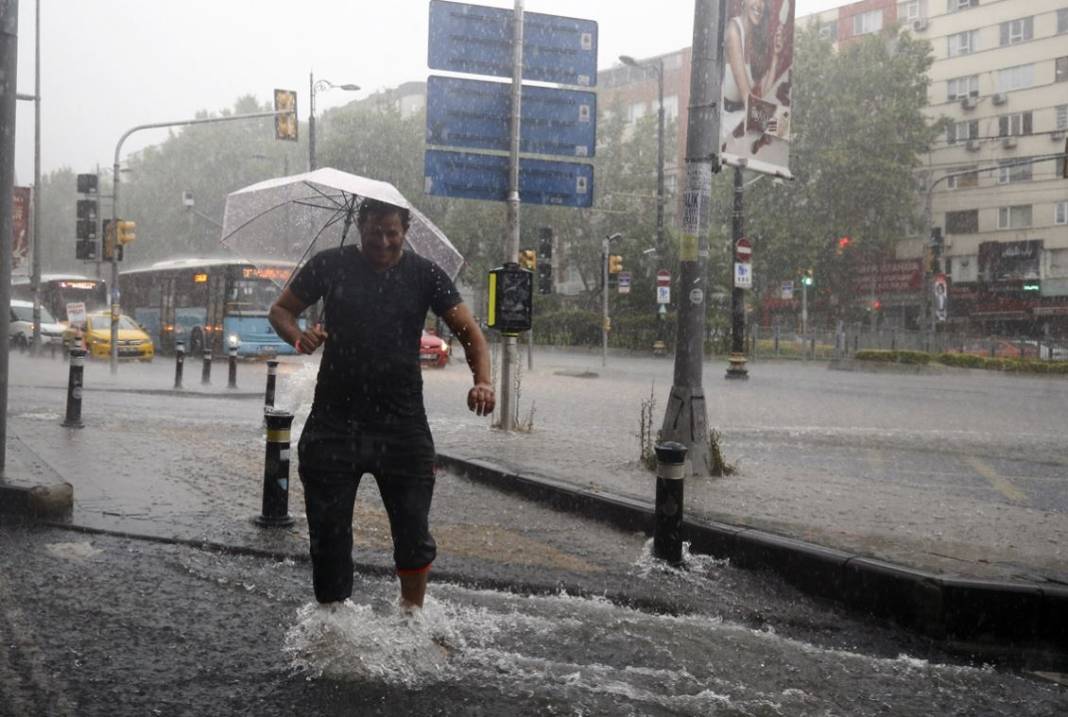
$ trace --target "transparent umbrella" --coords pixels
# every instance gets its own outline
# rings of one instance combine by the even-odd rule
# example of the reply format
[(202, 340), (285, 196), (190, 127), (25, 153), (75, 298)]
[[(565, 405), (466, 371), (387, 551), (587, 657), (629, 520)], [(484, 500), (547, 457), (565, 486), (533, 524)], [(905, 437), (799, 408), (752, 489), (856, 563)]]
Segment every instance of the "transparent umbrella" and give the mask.
[(409, 209), (411, 213), (411, 223), (407, 235), (407, 248), (435, 262), (454, 279), (462, 267), (463, 258), (442, 231), (420, 212), (392, 184), (328, 168), (322, 168), (312, 172), (267, 180), (230, 193), (226, 200), (222, 242), (241, 258), (268, 258), (300, 264), (319, 251), (350, 241), (357, 241), (353, 228), (360, 203), (365, 199), (373, 199)]

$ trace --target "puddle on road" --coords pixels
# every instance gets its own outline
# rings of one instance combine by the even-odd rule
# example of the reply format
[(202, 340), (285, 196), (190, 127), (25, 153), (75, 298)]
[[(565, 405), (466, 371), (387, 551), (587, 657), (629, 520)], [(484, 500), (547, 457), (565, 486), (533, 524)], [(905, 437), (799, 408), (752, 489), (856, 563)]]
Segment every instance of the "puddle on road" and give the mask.
[(103, 552), (101, 549), (96, 548), (88, 541), (82, 542), (52, 543), (45, 546), (48, 551), (54, 556), (68, 560), (83, 560), (97, 556)]
[[(418, 689), (452, 685), (465, 689), (484, 690), (528, 704), (567, 704), (577, 713), (652, 715), (945, 714), (971, 709), (986, 714), (1056, 714), (1068, 704), (1066, 694), (991, 668), (936, 664), (904, 654), (887, 658), (841, 649), (826, 648), (704, 615), (658, 615), (618, 606), (605, 599), (558, 595), (533, 597), (432, 582), (426, 606), (418, 620), (406, 619), (393, 604), (396, 587), (392, 580), (365, 579), (356, 588), (361, 604), (349, 604), (331, 613), (311, 603), (299, 609), (282, 648), (293, 670), (309, 678), (349, 683), (374, 683)], [(687, 556), (690, 569), (679, 577), (692, 590), (710, 589), (713, 573), (725, 564), (703, 556)], [(646, 553), (631, 570), (634, 580), (659, 579), (663, 568)]]

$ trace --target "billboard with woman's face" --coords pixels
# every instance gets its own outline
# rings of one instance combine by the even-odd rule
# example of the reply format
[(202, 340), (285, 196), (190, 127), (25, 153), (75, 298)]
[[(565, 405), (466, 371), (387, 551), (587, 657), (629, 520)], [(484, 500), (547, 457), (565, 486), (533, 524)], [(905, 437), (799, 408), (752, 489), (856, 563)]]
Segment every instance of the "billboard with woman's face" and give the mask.
[(791, 71), (793, 55), (794, 5), (793, 0), (728, 0), (724, 41), (724, 67), (721, 127), (721, 160), (728, 165), (743, 165), (752, 170), (789, 177), (789, 142), (791, 117)]

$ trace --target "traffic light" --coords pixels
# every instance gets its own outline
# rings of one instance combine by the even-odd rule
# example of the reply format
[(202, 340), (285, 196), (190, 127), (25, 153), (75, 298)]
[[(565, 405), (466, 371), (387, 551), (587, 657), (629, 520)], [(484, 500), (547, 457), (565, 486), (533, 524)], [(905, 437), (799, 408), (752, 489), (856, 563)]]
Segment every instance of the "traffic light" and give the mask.
[[(103, 221), (103, 236), (101, 258), (102, 261), (108, 262), (112, 261), (113, 253), (116, 261), (122, 261), (124, 257), (124, 247), (120, 244), (116, 244), (116, 233), (115, 233), (112, 220), (108, 219)], [(123, 222), (119, 221), (120, 227)]]
[(135, 222), (127, 220), (119, 220), (116, 239), (119, 244), (124, 245), (128, 244), (136, 240), (135, 230), (136, 226)]
[(76, 179), (77, 193), (94, 195), (98, 195), (98, 175), (94, 174), (77, 174)]
[(98, 222), (99, 218), (98, 187), (98, 176), (94, 174), (79, 174), (76, 178), (76, 188), (78, 193), (87, 196), (76, 201), (75, 233), (76, 239), (76, 259), (84, 261), (94, 261), (97, 257)]
[(843, 236), (837, 239), (837, 244), (836, 255), (841, 256), (851, 246), (852, 242), (851, 238), (848, 236)]
[(552, 259), (554, 238), (552, 229), (548, 227), (543, 227), (539, 229), (537, 264), (538, 284), (538, 292), (543, 295), (553, 294)]
[(805, 286), (813, 286), (814, 283), (813, 272), (810, 268), (803, 273), (801, 279), (801, 283)]
[(95, 261), (97, 257), (97, 245), (96, 241), (88, 240), (78, 240), (76, 243), (76, 259), (84, 261)]
[(296, 91), (274, 89), (274, 108), (276, 112), (286, 112), (288, 113), (275, 115), (276, 140), (298, 141), (298, 128), (299, 124), (296, 112), (297, 108)]
[(76, 203), (76, 238), (80, 240), (96, 240), (97, 236), (98, 206), (97, 200), (93, 199), (79, 199)]
[(609, 258), (609, 267), (608, 265), (609, 274), (618, 274), (623, 271), (622, 258), (620, 255), (610, 255)]
[(487, 327), (500, 331), (502, 335), (511, 336), (530, 330), (532, 323), (533, 274), (513, 264), (505, 264), (488, 272), (488, 290)]
[(534, 271), (536, 267), (536, 255), (534, 250), (522, 250), (519, 254), (519, 265), (530, 271)]

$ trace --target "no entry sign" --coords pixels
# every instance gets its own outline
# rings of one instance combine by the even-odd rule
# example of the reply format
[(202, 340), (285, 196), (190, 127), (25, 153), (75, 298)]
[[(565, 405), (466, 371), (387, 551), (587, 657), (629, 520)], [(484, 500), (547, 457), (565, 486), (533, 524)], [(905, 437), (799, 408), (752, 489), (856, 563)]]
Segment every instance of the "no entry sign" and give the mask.
[(736, 257), (737, 261), (745, 263), (750, 261), (752, 256), (752, 247), (750, 242), (747, 238), (743, 237), (736, 242)]
[(670, 271), (666, 270), (659, 270), (657, 274), (657, 287), (666, 287), (670, 286), (671, 280), (671, 276)]

